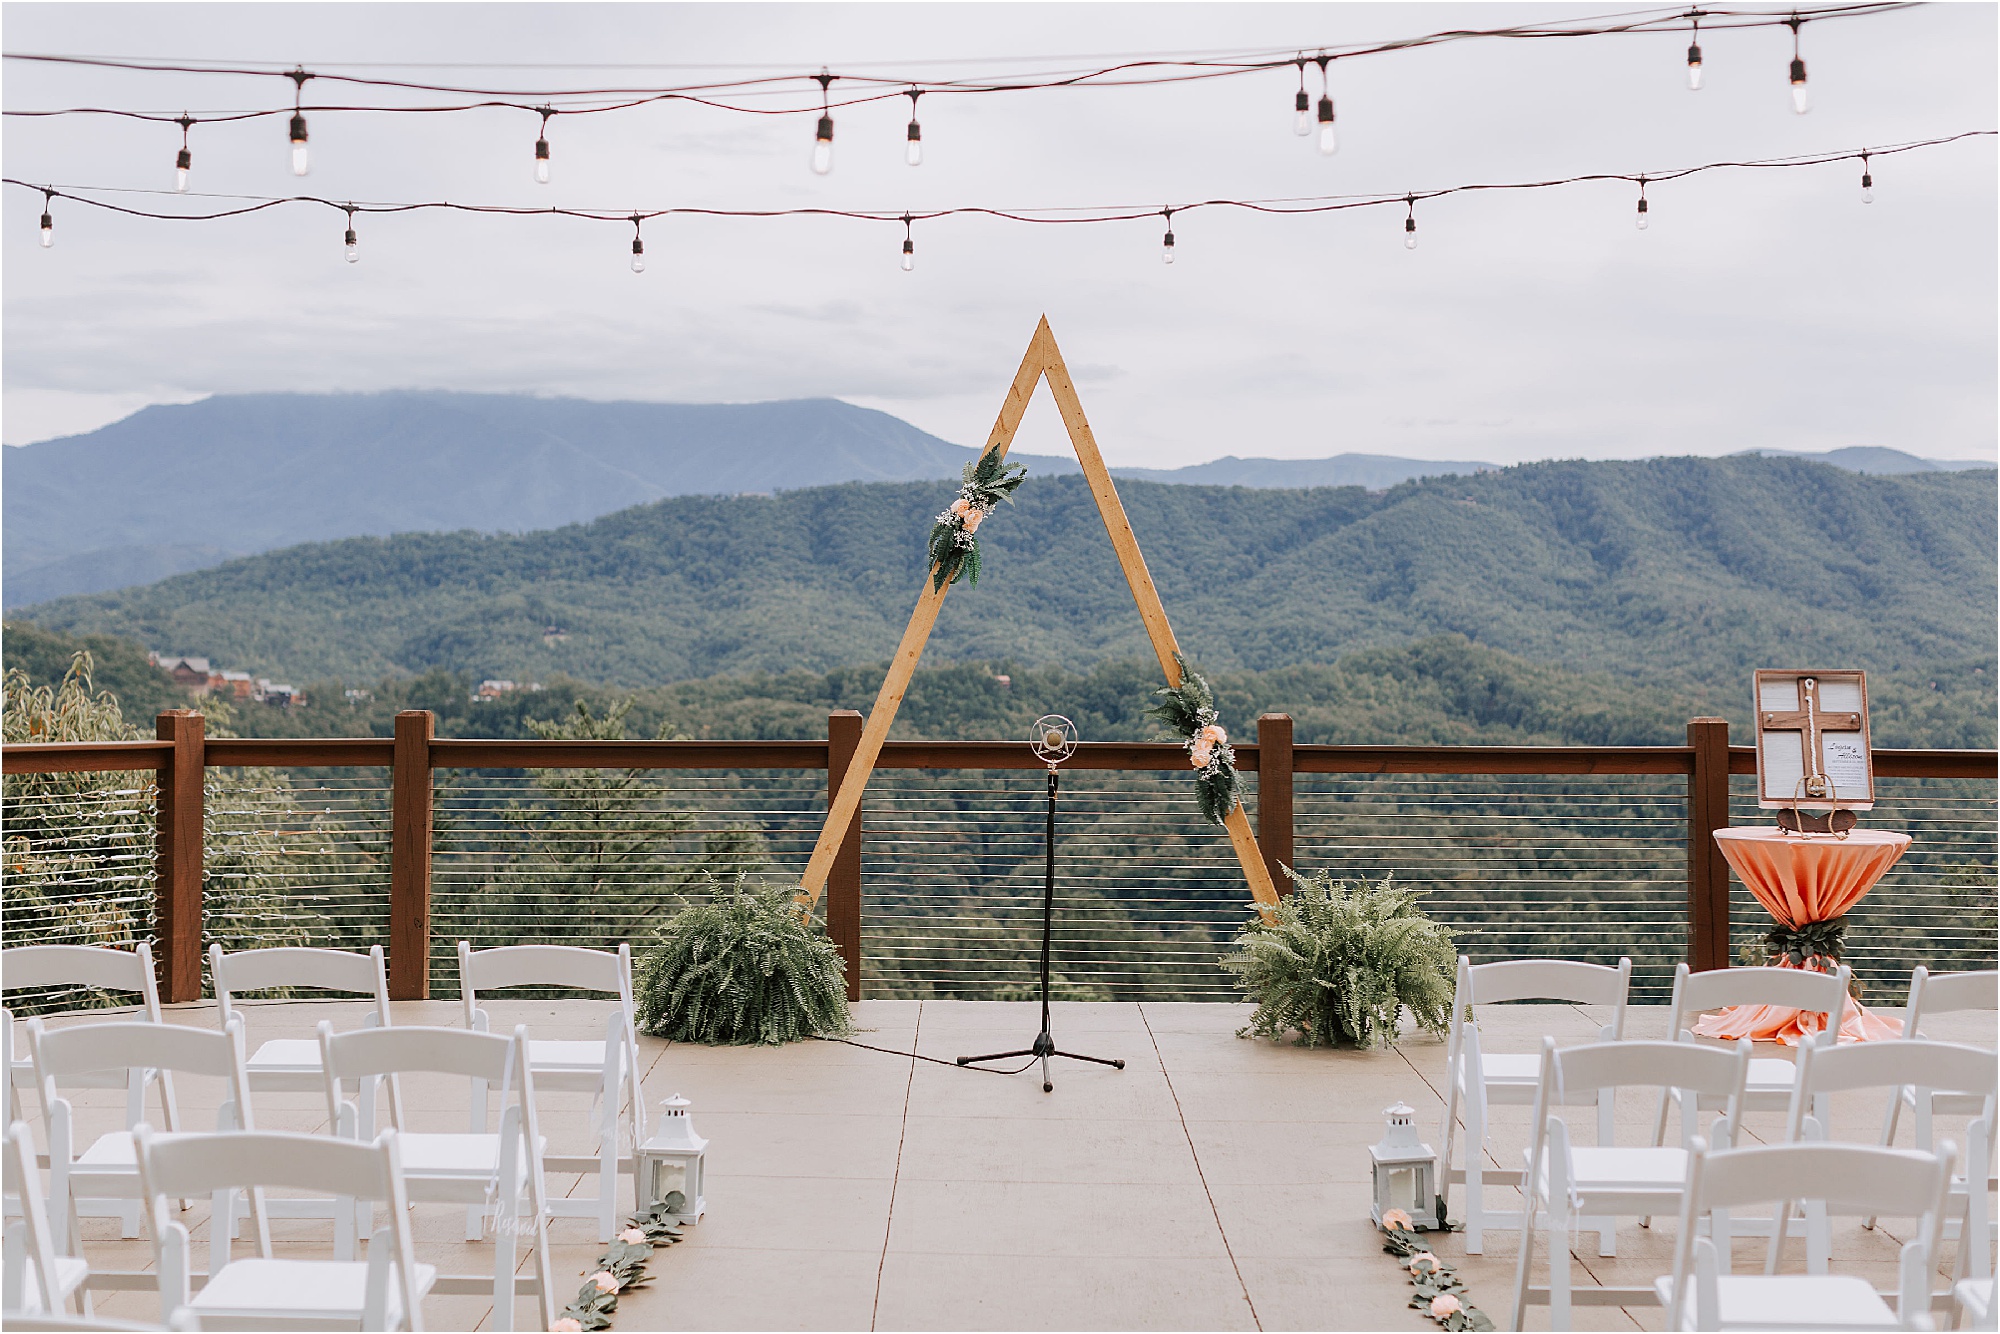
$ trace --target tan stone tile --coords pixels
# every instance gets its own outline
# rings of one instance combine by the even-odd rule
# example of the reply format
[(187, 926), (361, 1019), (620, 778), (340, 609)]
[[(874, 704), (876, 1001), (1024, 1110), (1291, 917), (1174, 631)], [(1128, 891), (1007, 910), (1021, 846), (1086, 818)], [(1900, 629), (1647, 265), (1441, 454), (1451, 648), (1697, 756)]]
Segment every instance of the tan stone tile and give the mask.
[(1203, 1174), (1210, 1185), (1321, 1185), (1337, 1183), (1368, 1184), (1372, 1178), (1367, 1147), (1380, 1140), (1384, 1129), (1381, 1120), (1298, 1123), (1241, 1120), (1199, 1121), (1190, 1119), (1186, 1126)]
[[(1081, 1062), (1057, 1060), (1050, 1062), (1054, 1092), (1045, 1093), (1036, 1070), (1009, 1075), (919, 1063), (909, 1087), (910, 1115), (945, 1116), (1017, 1116), (1056, 1120), (1084, 1118), (1126, 1120), (1179, 1118), (1165, 1078), (1157, 1069), (1129, 1067), (1122, 1071)], [(1002, 1067), (1016, 1070), (1021, 1061)]]
[(697, 1109), (696, 1129), (709, 1140), (708, 1171), (718, 1183), (740, 1176), (777, 1176), (886, 1179), (894, 1175), (903, 1128), (901, 1116), (881, 1114), (713, 1112)]
[(877, 1251), (846, 1251), (812, 1247), (800, 1249), (731, 1249), (676, 1246), (654, 1258), (652, 1285), (622, 1295), (614, 1327), (620, 1330), (857, 1330), (870, 1328), (879, 1262), (879, 1238)]
[(876, 1329), (1100, 1330), (1161, 1329), (1225, 1330), (1253, 1328), (1251, 1313), (1234, 1269), (1226, 1257), (1203, 1259), (1129, 1257), (942, 1255), (891, 1253), (883, 1266)]
[(1221, 1257), (1226, 1254), (1211, 1209), (1199, 1187), (991, 1181), (903, 1181), (898, 1184), (889, 1253), (1007, 1256), (1044, 1255), (1111, 1257)]
[(1118, 1121), (1079, 1119), (1047, 1121), (1024, 1117), (910, 1116), (902, 1146), (900, 1181), (957, 1180), (1131, 1184), (1169, 1184), (1199, 1189), (1199, 1176), (1184, 1132), (1177, 1122), (1165, 1119)]

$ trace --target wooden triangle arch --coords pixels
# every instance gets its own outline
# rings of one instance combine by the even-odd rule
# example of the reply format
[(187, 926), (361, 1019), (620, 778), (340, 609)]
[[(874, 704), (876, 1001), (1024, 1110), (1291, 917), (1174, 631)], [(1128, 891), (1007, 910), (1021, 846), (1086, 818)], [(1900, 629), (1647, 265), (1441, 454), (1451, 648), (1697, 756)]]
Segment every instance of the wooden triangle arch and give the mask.
[[(1046, 379), (1170, 688), (1181, 685), (1177, 643), (1132, 529), (1104, 463), (1045, 315), (1040, 321), (991, 432), (985, 451), (1005, 456), (1038, 382)], [(859, 744), (841, 781), (800, 885), (799, 902), (809, 908), (816, 903), (829, 877), (838, 849), (858, 810), (863, 792), (951, 585), (935, 588), (927, 567), (923, 590), (866, 722)], [(1241, 803), (1229, 813), (1225, 826), (1257, 903), (1268, 909), (1279, 897)]]

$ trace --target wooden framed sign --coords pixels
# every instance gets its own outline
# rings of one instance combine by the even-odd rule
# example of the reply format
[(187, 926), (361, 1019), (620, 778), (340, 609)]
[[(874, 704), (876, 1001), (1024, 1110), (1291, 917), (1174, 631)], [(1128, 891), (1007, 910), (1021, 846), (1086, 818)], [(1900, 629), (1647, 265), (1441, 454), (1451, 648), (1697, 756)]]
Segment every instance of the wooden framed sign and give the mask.
[(1754, 674), (1758, 794), (1760, 807), (1820, 812), (1873, 808), (1874, 794), (1865, 671), (1858, 670), (1757, 670)]

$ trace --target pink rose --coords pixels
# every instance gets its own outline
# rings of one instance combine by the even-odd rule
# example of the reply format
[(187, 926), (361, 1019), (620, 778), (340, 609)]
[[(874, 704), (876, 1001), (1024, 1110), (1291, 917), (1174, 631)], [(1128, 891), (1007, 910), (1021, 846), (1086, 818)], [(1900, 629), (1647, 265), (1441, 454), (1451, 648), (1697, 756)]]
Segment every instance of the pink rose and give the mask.
[(1439, 1320), (1443, 1320), (1463, 1309), (1461, 1301), (1452, 1293), (1441, 1293), (1430, 1301), (1429, 1310), (1433, 1317)]
[(1227, 732), (1220, 726), (1213, 723), (1201, 729), (1199, 736), (1213, 745), (1219, 745), (1227, 742)]
[(961, 496), (953, 501), (949, 507), (948, 512), (963, 518), (972, 510), (972, 503), (966, 498)]
[(635, 1227), (626, 1229), (618, 1234), (618, 1240), (633, 1245), (643, 1244), (647, 1243), (647, 1235), (641, 1230)]
[(1440, 1263), (1435, 1255), (1429, 1252), (1420, 1252), (1410, 1257), (1407, 1263), (1408, 1268), (1412, 1274), (1419, 1275), (1434, 1273), (1438, 1270)]
[(970, 509), (962, 517), (962, 528), (967, 534), (975, 533), (984, 516), (983, 511), (976, 509)]
[(1412, 1230), (1414, 1222), (1406, 1211), (1393, 1208), (1383, 1213), (1381, 1220), (1381, 1226), (1386, 1229)]
[(549, 1328), (552, 1334), (581, 1334), (582, 1328), (581, 1322), (577, 1319), (572, 1317), (561, 1317), (554, 1321)]
[(1191, 751), (1190, 758), (1192, 766), (1198, 769), (1206, 768), (1212, 759), (1213, 753), (1213, 746), (1202, 740), (1197, 740)]
[(618, 1291), (619, 1285), (617, 1278), (607, 1270), (601, 1270), (589, 1276), (588, 1281), (595, 1286), (602, 1292), (609, 1293), (614, 1293)]

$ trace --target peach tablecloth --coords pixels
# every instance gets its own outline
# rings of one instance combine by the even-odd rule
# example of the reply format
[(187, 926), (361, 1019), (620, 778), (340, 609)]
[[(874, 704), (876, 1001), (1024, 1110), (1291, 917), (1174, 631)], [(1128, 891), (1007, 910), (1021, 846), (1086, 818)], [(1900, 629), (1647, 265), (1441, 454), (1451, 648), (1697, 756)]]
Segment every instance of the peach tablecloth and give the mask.
[[(1845, 837), (1794, 834), (1774, 827), (1717, 829), (1714, 835), (1721, 852), (1746, 885), (1779, 923), (1790, 928), (1841, 918), (1907, 850), (1912, 839), (1905, 834), (1863, 829), (1850, 830)], [(1802, 1036), (1820, 1031), (1821, 1016), (1779, 1006), (1738, 1006), (1704, 1018), (1694, 1028), (1699, 1035), (1732, 1039), (1745, 1036), (1795, 1045)], [(1864, 1040), (1901, 1037), (1901, 1023), (1872, 1015), (1857, 1002), (1850, 1001), (1842, 1027), (1842, 1040)]]

